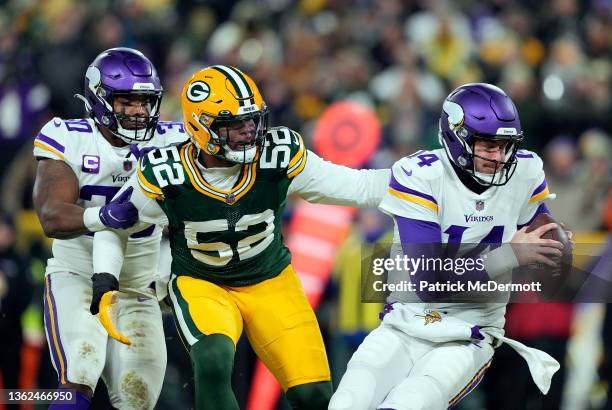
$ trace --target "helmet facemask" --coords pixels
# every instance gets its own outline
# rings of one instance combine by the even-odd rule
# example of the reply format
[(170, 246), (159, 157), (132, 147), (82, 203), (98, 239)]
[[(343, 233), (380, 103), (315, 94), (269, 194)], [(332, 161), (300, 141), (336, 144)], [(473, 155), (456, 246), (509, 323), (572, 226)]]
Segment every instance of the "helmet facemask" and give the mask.
[[(452, 131), (456, 134), (456, 138), (463, 146), (463, 154), (458, 157), (456, 164), (473, 178), (475, 181), (484, 186), (501, 186), (507, 184), (510, 179), (516, 170), (517, 162), (516, 154), (523, 137), (522, 133), (518, 135), (482, 135), (474, 134), (470, 135), (469, 131), (464, 126), (458, 126)], [(475, 145), (477, 140), (498, 141), (505, 141), (507, 142), (504, 148), (504, 159), (501, 161), (490, 159), (475, 153)], [(476, 171), (476, 159), (490, 163), (494, 171), (491, 173)]]
[[(221, 112), (212, 122), (208, 128), (205, 124), (211, 119), (205, 113), (196, 119), (199, 125), (208, 130), (210, 137), (208, 143), (208, 147), (204, 147), (206, 152), (218, 158), (237, 163), (251, 163), (257, 160), (257, 155), (263, 148), (264, 138), (267, 132), (268, 116), (268, 111), (265, 106), (263, 110), (241, 115), (233, 115), (229, 112)], [(237, 139), (232, 140), (231, 134), (238, 133), (243, 134)], [(243, 138), (250, 134), (247, 139)]]
[[(160, 114), (160, 108), (162, 97), (162, 91), (152, 91), (148, 92), (140, 91), (112, 92), (109, 97), (113, 120), (111, 120), (109, 125), (115, 126), (106, 126), (112, 134), (128, 143), (136, 143), (150, 140), (153, 136)], [(145, 110), (148, 115), (130, 115), (126, 114), (126, 108), (124, 104), (121, 111), (117, 112), (114, 108), (114, 104), (115, 100), (120, 98), (130, 99), (137, 99), (136, 103), (147, 104)]]

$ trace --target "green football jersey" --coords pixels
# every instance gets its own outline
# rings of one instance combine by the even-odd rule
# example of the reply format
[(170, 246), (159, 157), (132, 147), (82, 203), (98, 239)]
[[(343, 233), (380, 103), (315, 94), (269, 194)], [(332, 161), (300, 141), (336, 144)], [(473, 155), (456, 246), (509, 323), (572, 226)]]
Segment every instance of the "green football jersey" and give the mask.
[(190, 142), (154, 150), (141, 160), (138, 176), (139, 184), (145, 194), (156, 199), (167, 216), (172, 257), (172, 273), (179, 275), (186, 275), (204, 279), (214, 283), (231, 286), (243, 286), (257, 283), (277, 275), (290, 263), (291, 255), (284, 243), (281, 232), (281, 219), (286, 203), (287, 193), (291, 180), (303, 170), (307, 160), (307, 151), (299, 134), (285, 127), (275, 127), (268, 131), (261, 154), (254, 163), (242, 165), (241, 173), (234, 187), (228, 191), (222, 191), (209, 184), (194, 160), (197, 148)]

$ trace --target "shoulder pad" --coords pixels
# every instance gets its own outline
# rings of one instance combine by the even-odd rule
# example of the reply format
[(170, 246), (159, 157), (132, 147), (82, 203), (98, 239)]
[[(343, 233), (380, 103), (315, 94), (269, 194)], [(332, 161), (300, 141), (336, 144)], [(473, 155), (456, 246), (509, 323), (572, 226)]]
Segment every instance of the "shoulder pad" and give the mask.
[(165, 145), (174, 144), (185, 141), (188, 137), (185, 131), (184, 126), (182, 122), (164, 121), (159, 121), (156, 127), (155, 138), (156, 142), (161, 141), (162, 146)]
[(155, 149), (151, 151), (140, 160), (138, 171), (138, 181), (141, 188), (147, 195), (158, 199), (162, 199), (162, 189), (170, 185), (179, 185), (185, 183), (185, 173), (181, 161), (179, 150), (179, 146), (175, 145)]
[(68, 133), (93, 134), (95, 125), (94, 125), (93, 121), (86, 119), (68, 119), (63, 121), (65, 128)]
[(392, 169), (394, 177), (403, 179), (404, 178), (408, 178), (430, 180), (436, 179), (442, 176), (444, 171), (444, 167), (441, 159), (441, 155), (447, 155), (443, 150), (428, 151), (422, 150), (414, 153), (401, 159), (395, 163)]
[(517, 163), (517, 167), (515, 173), (512, 177), (525, 181), (525, 180), (540, 179), (542, 178), (543, 170), (543, 161), (537, 154), (531, 151), (521, 149), (516, 153)]
[(392, 167), (392, 174), (387, 191), (379, 207), (384, 211), (390, 214), (403, 216), (421, 220), (436, 221), (439, 210), (438, 198), (437, 198), (440, 185), (440, 181), (443, 174), (443, 166), (440, 155), (445, 155), (445, 151), (440, 150), (436, 151), (419, 151), (396, 162)]
[(67, 143), (69, 139), (67, 133), (66, 126), (64, 122), (61, 118), (55, 117), (44, 125), (39, 134), (35, 137), (34, 144), (34, 156), (38, 157), (64, 160), (66, 152)]
[(269, 128), (266, 134), (265, 139), (265, 145), (289, 145), (287, 146), (299, 145), (301, 137), (298, 133), (284, 126), (278, 126)]
[(295, 171), (299, 173), (305, 164), (306, 152), (302, 137), (296, 132), (286, 127), (274, 127), (269, 129), (265, 137), (264, 147), (260, 161), (260, 167), (264, 168), (287, 169), (288, 173)]

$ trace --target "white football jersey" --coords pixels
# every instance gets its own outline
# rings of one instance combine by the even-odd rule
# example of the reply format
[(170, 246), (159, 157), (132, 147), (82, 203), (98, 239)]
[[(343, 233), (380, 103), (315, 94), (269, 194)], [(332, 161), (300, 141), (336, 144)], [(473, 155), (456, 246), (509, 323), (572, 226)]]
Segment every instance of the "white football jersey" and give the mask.
[[(35, 139), (33, 155), (38, 158), (47, 158), (64, 161), (74, 172), (79, 182), (79, 198), (76, 204), (84, 208), (101, 206), (110, 201), (123, 185), (137, 169), (138, 161), (130, 151), (129, 146), (119, 148), (111, 145), (104, 137), (91, 119), (65, 120), (55, 117), (45, 125)], [(125, 260), (121, 271), (120, 284), (121, 289), (137, 289), (150, 284), (157, 269), (161, 231), (160, 227), (152, 227), (132, 235), (127, 246)], [(88, 234), (72, 239), (55, 239), (52, 246), (53, 258), (49, 259), (46, 273), (63, 272), (70, 272), (91, 277), (93, 270), (92, 256), (93, 234)], [(151, 140), (138, 144), (139, 149), (149, 146), (160, 147), (181, 142), (187, 138), (182, 123), (160, 121)]]
[[(546, 182), (541, 159), (533, 152), (521, 150), (517, 153), (518, 163), (514, 174), (506, 185), (489, 188), (481, 194), (474, 193), (461, 182), (453, 168), (444, 149), (431, 151), (419, 151), (396, 162), (391, 170), (393, 176), (388, 189), (380, 205), (381, 210), (391, 215), (437, 223), (441, 229), (443, 243), (477, 244), (482, 243), (509, 243), (516, 232), (518, 225), (528, 224), (542, 201), (550, 195)], [(505, 304), (433, 304), (417, 303), (414, 308), (421, 313), (426, 309), (443, 310), (471, 323), (502, 327), (504, 322)], [(390, 301), (406, 301), (406, 292), (395, 292), (390, 295)], [(394, 239), (395, 251), (401, 251), (398, 228), (396, 222)], [(391, 277), (398, 272), (390, 272)]]

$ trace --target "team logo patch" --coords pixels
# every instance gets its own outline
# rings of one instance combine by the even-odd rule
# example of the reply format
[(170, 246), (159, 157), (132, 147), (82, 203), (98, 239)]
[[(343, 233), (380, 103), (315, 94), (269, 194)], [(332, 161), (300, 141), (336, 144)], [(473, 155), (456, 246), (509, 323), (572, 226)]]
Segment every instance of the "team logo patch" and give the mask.
[(414, 315), (418, 317), (423, 317), (425, 320), (424, 324), (425, 326), (431, 323), (440, 322), (441, 322), (442, 318), (440, 313), (438, 311), (434, 310), (426, 310), (424, 311), (425, 315)]
[(196, 81), (190, 84), (186, 92), (186, 96), (190, 101), (195, 102), (201, 102), (205, 100), (209, 97), (210, 93), (210, 88), (208, 84), (202, 81)]
[(484, 201), (480, 200), (477, 200), (475, 203), (475, 207), (476, 211), (480, 211), (484, 210), (485, 205)]
[(86, 173), (94, 174), (98, 174), (100, 170), (100, 157), (97, 155), (82, 155), (82, 171)]

